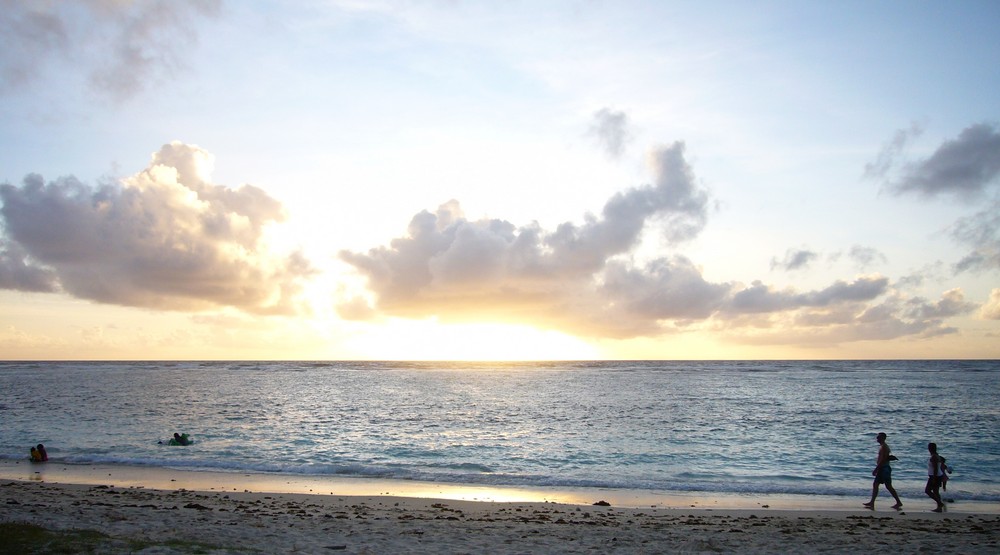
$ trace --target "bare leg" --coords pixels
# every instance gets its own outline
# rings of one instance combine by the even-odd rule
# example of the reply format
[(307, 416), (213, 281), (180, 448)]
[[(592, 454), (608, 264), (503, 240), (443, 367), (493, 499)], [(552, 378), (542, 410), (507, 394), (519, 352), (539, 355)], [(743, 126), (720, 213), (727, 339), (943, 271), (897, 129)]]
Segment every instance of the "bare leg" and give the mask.
[(943, 508), (944, 506), (938, 490), (939, 486), (939, 482), (936, 482), (933, 478), (929, 478), (924, 492), (935, 501), (937, 505), (933, 512), (943, 512)]
[(891, 508), (898, 509), (902, 508), (902, 504), (900, 499), (897, 493), (891, 484), (886, 484), (887, 489), (893, 497), (897, 503)]
[(874, 508), (874, 504), (879, 492), (879, 483), (873, 483), (872, 492), (871, 498), (869, 502), (862, 504), (866, 507), (870, 508)]

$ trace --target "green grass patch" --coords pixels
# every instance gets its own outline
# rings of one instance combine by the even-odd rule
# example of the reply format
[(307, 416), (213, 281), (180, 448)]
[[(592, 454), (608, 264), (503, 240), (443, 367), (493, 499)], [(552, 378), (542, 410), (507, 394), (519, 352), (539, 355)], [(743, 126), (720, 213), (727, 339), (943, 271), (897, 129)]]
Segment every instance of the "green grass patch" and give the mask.
[(173, 539), (159, 541), (117, 538), (92, 530), (50, 530), (34, 524), (9, 522), (2, 522), (0, 526), (0, 555), (49, 554), (118, 553), (129, 553), (156, 546), (161, 546), (185, 553), (196, 554), (208, 554), (217, 550), (226, 550), (224, 547), (198, 542)]
[(0, 555), (12, 554), (38, 553), (55, 554), (92, 553), (100, 547), (110, 547), (112, 538), (99, 532), (88, 530), (52, 531), (33, 524), (5, 522), (0, 524)]

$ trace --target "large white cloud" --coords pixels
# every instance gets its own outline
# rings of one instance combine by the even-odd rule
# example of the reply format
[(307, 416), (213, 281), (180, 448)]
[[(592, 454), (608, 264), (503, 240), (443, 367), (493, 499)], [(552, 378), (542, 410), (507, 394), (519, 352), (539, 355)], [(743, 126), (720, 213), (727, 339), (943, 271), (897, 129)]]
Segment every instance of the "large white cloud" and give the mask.
[[(406, 235), (364, 253), (342, 252), (340, 257), (363, 274), (375, 299), (374, 307), (354, 298), (340, 306), (343, 317), (372, 318), (380, 314), (416, 318), (435, 317), (446, 320), (518, 322), (593, 337), (625, 338), (657, 335), (699, 326), (714, 326), (721, 330), (749, 330), (751, 336), (762, 334), (778, 342), (865, 340), (863, 329), (875, 333), (874, 337), (927, 336), (950, 332), (943, 320), (974, 309), (956, 290), (936, 303), (901, 296), (884, 277), (876, 275), (836, 281), (822, 289), (810, 291), (779, 290), (758, 281), (745, 288), (733, 282), (711, 283), (691, 260), (677, 253), (640, 263), (634, 258), (644, 230), (656, 222), (672, 248), (697, 235), (708, 221), (709, 193), (699, 185), (685, 158), (682, 142), (655, 151), (651, 157), (654, 179), (653, 184), (626, 190), (609, 198), (599, 216), (588, 216), (582, 225), (566, 222), (549, 231), (534, 223), (518, 227), (502, 219), (466, 220), (456, 200), (446, 203), (433, 213), (424, 210), (412, 218)], [(800, 267), (817, 254), (806, 251), (803, 257), (791, 251), (783, 267)], [(870, 262), (878, 257), (865, 251)]]
[[(280, 255), (268, 251), (264, 238), (264, 227), (284, 220), (283, 205), (255, 186), (247, 185), (234, 189), (210, 183), (212, 155), (195, 146), (172, 142), (153, 155), (150, 165), (144, 170), (117, 183), (89, 186), (70, 176), (46, 183), (39, 174), (28, 175), (21, 186), (0, 184), (0, 214), (7, 239), (0, 261), (0, 276), (21, 276), (0, 281), (2, 287), (38, 290), (60, 289), (77, 297), (121, 305), (190, 310), (229, 306), (256, 313), (291, 313), (302, 281), (313, 272), (308, 261), (299, 253)], [(33, 271), (35, 283), (24, 277)]]
[(994, 320), (1000, 320), (1000, 288), (996, 288), (991, 291), (989, 300), (981, 307), (980, 315), (985, 319)]
[[(366, 253), (341, 252), (341, 258), (360, 270), (378, 299), (378, 308), (386, 313), (410, 316), (430, 315), (527, 321), (589, 335), (633, 335), (657, 330), (657, 320), (708, 314), (729, 286), (707, 284), (689, 262), (678, 259), (659, 261), (640, 271), (614, 259), (628, 255), (637, 245), (648, 222), (660, 221), (665, 238), (675, 244), (698, 235), (706, 222), (710, 195), (697, 182), (684, 156), (684, 144), (679, 142), (654, 152), (650, 159), (656, 177), (652, 184), (620, 192), (607, 201), (600, 215), (588, 215), (583, 224), (567, 222), (548, 232), (535, 223), (519, 227), (500, 219), (466, 220), (456, 200), (441, 206), (435, 213), (421, 212), (412, 218), (407, 235)], [(672, 305), (666, 298), (680, 299), (689, 286), (696, 295), (686, 299), (687, 309)], [(653, 286), (673, 288), (674, 293), (652, 292)], [(623, 286), (627, 282), (640, 289)]]

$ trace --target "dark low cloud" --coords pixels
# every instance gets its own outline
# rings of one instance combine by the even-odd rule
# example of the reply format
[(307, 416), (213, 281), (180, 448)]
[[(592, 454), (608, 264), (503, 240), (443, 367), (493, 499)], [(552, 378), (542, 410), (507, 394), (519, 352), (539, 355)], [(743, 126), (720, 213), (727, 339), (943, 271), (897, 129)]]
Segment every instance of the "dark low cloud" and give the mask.
[(776, 257), (772, 258), (770, 266), (772, 270), (780, 269), (786, 271), (792, 271), (806, 268), (819, 257), (818, 253), (805, 249), (789, 249), (785, 254), (784, 258), (780, 260)]
[(20, 186), (0, 184), (0, 216), (6, 236), (1, 264), (4, 278), (0, 286), (41, 291), (59, 289), (77, 297), (110, 304), (184, 310), (229, 306), (256, 313), (291, 313), (302, 281), (314, 271), (300, 253), (280, 257), (269, 252), (263, 242), (263, 227), (284, 220), (282, 204), (251, 184), (234, 189), (210, 183), (211, 155), (197, 147), (176, 142), (163, 146), (145, 170), (120, 182), (90, 186), (70, 176), (46, 183), (39, 174), (28, 175)]
[[(961, 290), (946, 291), (938, 301), (931, 301), (921, 298), (906, 298), (893, 291), (868, 301), (853, 300), (848, 296), (833, 304), (809, 306), (805, 304), (790, 312), (769, 312), (749, 322), (737, 319), (730, 322), (730, 339), (750, 344), (767, 345), (783, 345), (792, 344), (804, 346), (831, 347), (846, 343), (868, 341), (885, 341), (903, 338), (924, 339), (958, 333), (958, 329), (945, 323), (947, 318), (967, 314), (975, 310), (976, 305), (965, 301)], [(816, 293), (803, 295), (813, 298)], [(736, 327), (732, 323), (741, 324), (743, 328)], [(794, 293), (785, 296), (795, 297)]]
[(971, 313), (977, 308), (977, 304), (965, 301), (964, 295), (960, 289), (955, 289), (944, 292), (940, 300), (930, 301), (920, 297), (908, 299), (906, 303), (906, 308), (903, 312), (904, 316), (911, 320), (918, 321), (940, 321), (952, 317)]
[(628, 117), (625, 112), (613, 110), (609, 108), (603, 108), (594, 113), (591, 126), (588, 131), (588, 135), (592, 136), (611, 159), (621, 157), (632, 138)]
[(628, 337), (640, 335), (654, 335), (663, 331), (665, 323), (670, 322), (677, 326), (682, 326), (711, 317), (726, 301), (734, 285), (727, 283), (713, 283), (706, 280), (699, 269), (684, 256), (655, 259), (642, 267), (618, 261), (610, 263), (600, 277), (601, 282), (595, 296), (602, 311), (592, 315), (591, 328), (605, 337)]
[(914, 193), (929, 197), (948, 194), (967, 199), (980, 198), (983, 193), (997, 185), (997, 178), (1000, 174), (1000, 132), (993, 124), (981, 123), (965, 128), (957, 138), (943, 142), (928, 158), (907, 165), (900, 179), (890, 183), (890, 189), (899, 194)]
[(85, 80), (97, 91), (115, 100), (125, 99), (158, 82), (166, 80), (184, 66), (189, 48), (198, 41), (197, 23), (201, 20), (216, 17), (220, 12), (221, 0), (147, 0), (139, 2), (124, 2), (101, 0), (80, 0), (73, 2), (37, 2), (17, 0), (0, 0), (0, 35), (5, 38), (0, 54), (0, 91), (20, 89), (47, 77), (57, 79), (64, 87), (69, 74), (78, 75), (82, 72)]
[(18, 244), (0, 238), (0, 289), (10, 289), (28, 292), (55, 292), (57, 288), (57, 277), (54, 272), (47, 268), (40, 267), (30, 261), (27, 253)]
[(888, 278), (880, 277), (862, 277), (850, 283), (838, 281), (823, 290), (808, 292), (798, 292), (790, 290), (778, 291), (759, 281), (753, 282), (751, 286), (735, 293), (731, 301), (726, 307), (726, 311), (735, 314), (781, 312), (804, 308), (827, 307), (847, 302), (856, 302), (871, 301), (886, 293), (888, 288)]
[(866, 307), (856, 319), (857, 325), (843, 327), (829, 331), (833, 338), (858, 341), (873, 340), (888, 340), (911, 336), (919, 338), (927, 338), (957, 333), (958, 329), (945, 323), (946, 318), (968, 314), (975, 310), (976, 304), (965, 301), (963, 293), (958, 289), (947, 291), (936, 302), (921, 298), (903, 298), (897, 295), (889, 296), (880, 303)]

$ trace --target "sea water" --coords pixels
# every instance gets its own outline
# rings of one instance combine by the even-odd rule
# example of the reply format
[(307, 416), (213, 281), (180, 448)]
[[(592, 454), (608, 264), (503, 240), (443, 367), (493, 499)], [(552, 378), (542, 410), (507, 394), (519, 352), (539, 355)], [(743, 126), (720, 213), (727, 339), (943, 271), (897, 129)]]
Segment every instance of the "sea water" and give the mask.
[[(44, 442), (51, 459), (71, 463), (111, 463), (200, 470), (375, 477), (460, 484), (634, 489), (643, 491), (867, 496), (878, 447), (873, 436), (883, 431), (899, 461), (894, 463), (894, 483), (902, 495), (919, 495), (926, 479), (927, 442), (935, 442), (954, 470), (946, 497), (1000, 503), (1000, 361), (819, 361), (644, 362), (530, 362), (508, 363), (403, 362), (0, 362), (0, 458), (25, 459), (31, 445)], [(183, 448), (166, 445), (174, 432), (189, 432), (195, 444)]]

